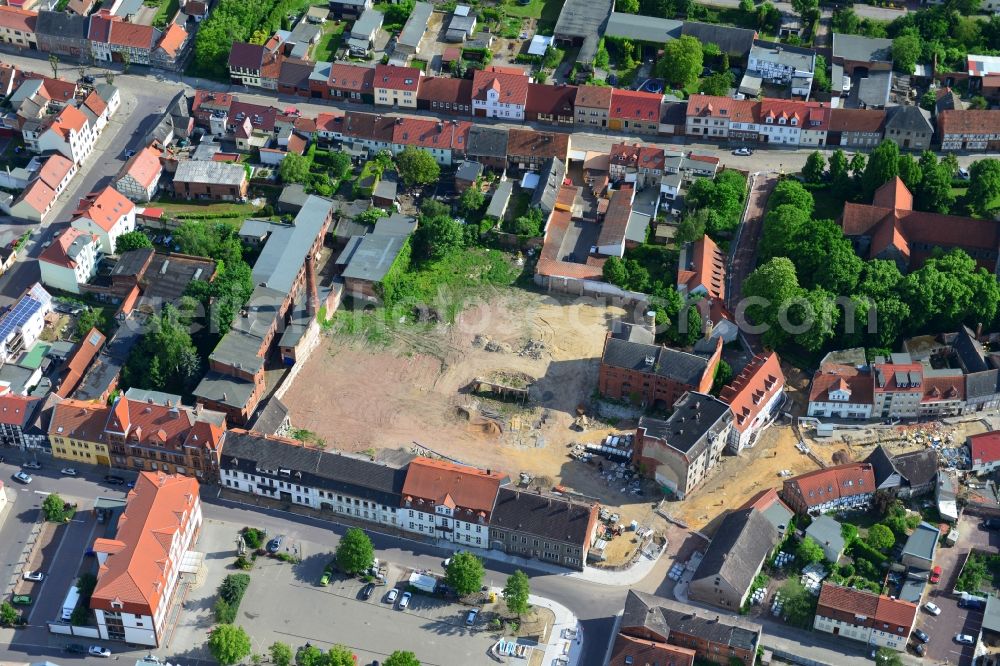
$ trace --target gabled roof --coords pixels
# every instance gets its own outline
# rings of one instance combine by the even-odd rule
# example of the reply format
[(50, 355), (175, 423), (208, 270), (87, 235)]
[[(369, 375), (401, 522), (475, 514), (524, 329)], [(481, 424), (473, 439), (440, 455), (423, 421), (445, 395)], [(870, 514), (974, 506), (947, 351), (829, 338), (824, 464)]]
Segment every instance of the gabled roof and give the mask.
[(903, 105), (887, 108), (884, 129), (894, 129), (903, 132), (924, 132), (928, 134), (933, 134), (933, 127), (928, 117), (930, 115), (915, 105)]
[(849, 397), (847, 404), (872, 404), (874, 389), (873, 379), (870, 373), (864, 372), (851, 365), (824, 364), (813, 377), (809, 398), (810, 402), (830, 402), (829, 393), (833, 391), (849, 391)]
[(893, 59), (891, 51), (892, 45), (892, 40), (887, 38), (873, 38), (849, 34), (833, 33), (832, 52), (833, 58), (860, 62), (879, 63), (891, 63)]
[(387, 65), (380, 64), (375, 66), (373, 83), (376, 88), (417, 92), (423, 72), (417, 68)]
[(499, 491), (490, 522), (493, 526), (568, 543), (588, 546), (597, 511), (597, 505), (573, 502), (561, 497), (519, 490), (514, 488), (502, 487)]
[(508, 133), (507, 155), (512, 156), (531, 156), (535, 159), (543, 159), (554, 157), (565, 161), (569, 150), (570, 140), (569, 134), (558, 132), (547, 132), (518, 128), (509, 128)]
[(557, 86), (529, 83), (524, 111), (528, 114), (544, 114), (556, 117), (563, 116), (574, 117), (574, 103), (577, 92), (577, 87), (569, 85), (561, 85)]
[(142, 188), (149, 188), (162, 172), (162, 167), (160, 161), (160, 151), (152, 146), (147, 146), (130, 158), (123, 167), (118, 177), (131, 176)]
[(720, 398), (729, 405), (734, 415), (733, 427), (741, 433), (749, 428), (755, 419), (776, 394), (782, 390), (785, 383), (778, 356), (775, 352), (771, 351), (761, 355), (755, 356), (732, 382), (723, 389)]
[(842, 498), (875, 492), (876, 486), (873, 467), (867, 463), (850, 463), (814, 471), (784, 481), (784, 491), (786, 500), (790, 494), (801, 498), (806, 507), (818, 506)]
[(53, 189), (57, 189), (65, 177), (73, 168), (73, 162), (61, 154), (54, 153), (45, 159), (38, 173), (38, 178)]
[[(841, 586), (825, 582), (821, 588), (816, 615), (837, 618), (850, 624), (868, 627), (878, 627), (881, 631), (903, 635), (904, 641), (913, 625), (917, 610), (916, 604), (861, 590)], [(877, 625), (888, 624), (888, 629)]]
[(506, 158), (508, 151), (509, 134), (507, 129), (476, 124), (469, 129), (467, 153), (471, 156), (484, 157)]
[(171, 23), (164, 32), (157, 46), (167, 54), (173, 57), (177, 55), (184, 44), (188, 37), (187, 31), (178, 23)]
[[(452, 509), (456, 518), (470, 522), (488, 519), (494, 508), (500, 486), (507, 482), (507, 477), (499, 473), (417, 456), (409, 465), (402, 491), (404, 506), (417, 507), (423, 506), (424, 511), (433, 512), (435, 506), (444, 505)], [(426, 504), (417, 501), (422, 499)]]
[[(91, 608), (107, 611), (122, 611), (141, 615), (159, 615), (161, 603), (166, 603), (167, 578), (181, 563), (175, 562), (168, 567), (174, 536), (186, 527), (198, 502), (199, 484), (195, 478), (141, 471), (134, 487), (128, 494), (126, 509), (120, 517), (114, 540), (96, 539), (94, 546), (95, 551), (108, 554), (98, 572), (97, 582), (91, 598)], [(121, 603), (119, 608), (114, 608), (113, 603)]]
[(676, 666), (691, 666), (695, 663), (696, 651), (689, 648), (676, 646), (671, 644), (618, 634), (615, 640), (607, 666), (641, 666), (657, 664)]
[(69, 140), (70, 132), (78, 132), (82, 131), (88, 122), (86, 117), (80, 110), (73, 106), (68, 105), (59, 112), (51, 126), (52, 130), (57, 132), (65, 138)]
[(763, 514), (779, 532), (784, 533), (794, 513), (780, 498), (776, 489), (769, 488), (756, 493), (742, 505), (739, 509), (748, 509), (752, 508)]
[(757, 34), (755, 30), (715, 24), (711, 24), (692, 21), (685, 21), (681, 30), (682, 34), (695, 37), (704, 44), (713, 43), (719, 46), (721, 50), (731, 56), (744, 57), (748, 55), (752, 47)]
[(375, 80), (375, 70), (370, 67), (362, 67), (358, 65), (350, 65), (342, 63), (334, 63), (330, 68), (329, 86), (338, 90), (353, 92), (360, 92), (371, 91), (372, 84)]
[(613, 88), (606, 86), (582, 85), (577, 88), (577, 94), (575, 103), (577, 107), (581, 107), (603, 109), (606, 111), (610, 109)]
[[(67, 398), (76, 388), (93, 361), (97, 356), (104, 345), (106, 338), (97, 328), (92, 328), (81, 339), (67, 358), (59, 373), (61, 380), (54, 392), (61, 398)], [(72, 227), (65, 232), (71, 231)]]
[(880, 132), (887, 113), (883, 110), (833, 108), (831, 112), (830, 121), (830, 131), (841, 132), (854, 132), (873, 133)]
[(425, 77), (421, 82), (418, 94), (418, 100), (434, 103), (470, 106), (471, 102), (473, 83), (470, 79), (460, 79), (449, 77)]
[(738, 616), (721, 615), (716, 611), (699, 608), (668, 599), (630, 589), (627, 595), (620, 624), (620, 632), (625, 635), (635, 635), (652, 634), (667, 641), (673, 631), (711, 643), (715, 643), (754, 653), (760, 641), (762, 626)]
[(110, 231), (122, 216), (127, 215), (135, 209), (134, 204), (112, 187), (108, 186), (101, 191), (88, 194), (80, 203), (74, 214), (74, 219), (86, 217), (106, 231)]
[(36, 30), (37, 18), (37, 13), (35, 12), (9, 6), (0, 6), (0, 28), (5, 28), (11, 30), (19, 31), (30, 34), (34, 34)]
[(944, 110), (938, 116), (937, 120), (939, 132), (943, 135), (964, 134), (997, 134), (1000, 130), (1000, 110), (989, 110), (971, 109), (959, 110)]
[(686, 260), (683, 264), (678, 264), (678, 285), (684, 285), (689, 293), (694, 293), (699, 287), (704, 289), (706, 294), (713, 299), (725, 299), (726, 257), (721, 251), (713, 240), (706, 235), (697, 241), (687, 244), (684, 248), (682, 255)]
[(489, 90), (497, 91), (499, 103), (522, 106), (526, 104), (530, 79), (525, 72), (515, 73), (507, 71), (503, 71), (496, 67), (491, 66), (481, 70), (476, 70), (473, 77), (472, 96), (473, 100), (485, 101)]
[(0, 424), (25, 428), (28, 422), (41, 402), (41, 398), (20, 395), (9, 391), (0, 396)]
[(23, 201), (29, 205), (35, 210), (42, 213), (48, 209), (55, 199), (56, 195), (54, 190), (39, 179), (36, 179), (22, 192), (15, 202), (15, 205)]
[(447, 122), (431, 120), (427, 118), (405, 117), (398, 117), (393, 127), (392, 141), (394, 144), (445, 150), (450, 150), (452, 145), (453, 125)]
[(38, 19), (36, 25), (36, 33), (67, 39), (85, 39), (88, 34), (88, 18), (84, 16), (62, 12), (43, 10), (38, 13)]
[(262, 66), (268, 53), (267, 49), (262, 45), (253, 44), (237, 41), (232, 44), (228, 60), (228, 65), (230, 69), (246, 69), (254, 71), (259, 70)]
[(612, 193), (604, 219), (601, 225), (597, 242), (598, 246), (620, 245), (624, 242), (627, 228), (632, 209), (632, 200), (634, 192), (631, 185), (624, 185)]
[(660, 106), (663, 100), (662, 94), (613, 88), (609, 114), (610, 118), (630, 120), (641, 120), (647, 122), (659, 122), (660, 112)]
[(68, 268), (75, 268), (77, 257), (83, 248), (92, 243), (97, 243), (96, 236), (73, 227), (68, 227), (60, 233), (49, 246), (43, 250), (37, 260)]
[(995, 462), (1000, 461), (1000, 431), (993, 431), (969, 436), (967, 440), (970, 450), (971, 459), (974, 465), (983, 465)]
[(692, 581), (718, 577), (724, 580), (738, 592), (744, 594), (749, 590), (762, 563), (778, 543), (780, 534), (777, 529), (755, 508), (732, 511), (726, 515), (708, 547)]

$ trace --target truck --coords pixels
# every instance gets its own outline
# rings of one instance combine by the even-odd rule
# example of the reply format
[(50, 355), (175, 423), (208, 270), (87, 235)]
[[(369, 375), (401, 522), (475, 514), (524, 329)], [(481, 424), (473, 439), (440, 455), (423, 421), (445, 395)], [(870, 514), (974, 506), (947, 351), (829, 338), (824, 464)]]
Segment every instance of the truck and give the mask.
[(79, 589), (74, 582), (70, 588), (63, 602), (61, 612), (61, 619), (64, 621), (70, 621), (73, 612), (79, 603), (80, 593)]

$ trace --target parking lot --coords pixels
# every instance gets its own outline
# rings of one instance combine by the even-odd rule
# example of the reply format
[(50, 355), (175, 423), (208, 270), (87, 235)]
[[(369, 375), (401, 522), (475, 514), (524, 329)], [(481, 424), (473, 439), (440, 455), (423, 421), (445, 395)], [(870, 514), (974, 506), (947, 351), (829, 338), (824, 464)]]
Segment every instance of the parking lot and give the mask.
[(996, 550), (1000, 545), (1000, 532), (979, 530), (980, 518), (964, 514), (957, 525), (961, 537), (955, 547), (939, 547), (935, 562), (942, 567), (942, 577), (939, 584), (932, 586), (924, 601), (930, 601), (941, 608), (941, 614), (935, 617), (922, 608), (915, 625), (930, 636), (926, 657), (935, 661), (956, 664), (972, 663), (974, 646), (960, 645), (953, 640), (956, 634), (967, 634), (978, 637), (983, 618), (983, 611), (957, 607), (958, 597), (951, 593), (966, 555), (972, 548)]
[[(267, 647), (275, 641), (285, 642), (295, 649), (308, 643), (324, 649), (340, 642), (358, 653), (359, 664), (368, 664), (374, 659), (381, 660), (396, 649), (413, 650), (424, 665), (477, 664), (495, 664), (486, 652), (496, 640), (485, 626), (465, 627), (465, 617), (468, 607), (416, 594), (405, 611), (383, 601), (389, 586), (379, 586), (367, 601), (361, 599), (362, 582), (336, 574), (327, 587), (318, 585), (323, 569), (333, 557), (333, 545), (299, 541), (292, 527), (283, 544), (290, 554), (297, 552), (304, 558), (298, 565), (260, 557), (250, 573), (252, 581), (240, 607), (236, 623), (244, 627), (252, 638), (254, 653), (266, 653)], [(197, 549), (206, 554), (207, 575), (204, 583), (189, 593), (182, 616), (167, 648), (172, 659), (212, 661), (204, 647), (205, 636), (213, 624), (211, 611), (217, 586), (226, 575), (235, 571), (231, 566), (235, 555), (235, 537), (240, 525), (207, 520)], [(388, 577), (390, 587), (402, 572), (391, 565)]]

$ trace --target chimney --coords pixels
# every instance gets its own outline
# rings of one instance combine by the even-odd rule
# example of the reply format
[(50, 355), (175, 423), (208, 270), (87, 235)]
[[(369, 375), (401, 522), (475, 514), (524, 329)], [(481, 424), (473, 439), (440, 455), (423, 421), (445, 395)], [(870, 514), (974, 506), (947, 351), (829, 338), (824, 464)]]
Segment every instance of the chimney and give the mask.
[(978, 340), (980, 339), (982, 334), (983, 324), (984, 323), (980, 322), (978, 324), (977, 322), (976, 333), (976, 339)]
[(703, 325), (704, 331), (704, 340), (710, 340), (714, 329), (714, 324), (711, 320), (706, 318)]
[(654, 310), (650, 310), (645, 313), (645, 324), (647, 328), (650, 332), (655, 334), (656, 322), (656, 314)]

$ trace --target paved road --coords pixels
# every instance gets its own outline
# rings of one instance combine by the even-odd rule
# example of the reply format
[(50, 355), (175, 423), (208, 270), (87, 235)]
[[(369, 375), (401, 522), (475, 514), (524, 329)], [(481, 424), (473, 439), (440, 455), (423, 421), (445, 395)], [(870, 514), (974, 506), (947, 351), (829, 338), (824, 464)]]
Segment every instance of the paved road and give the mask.
[[(763, 216), (766, 209), (766, 202), (777, 181), (777, 175), (772, 173), (760, 173), (752, 176), (753, 182), (736, 246), (732, 253), (730, 265), (727, 271), (726, 302), (728, 310), (738, 317), (746, 315), (739, 309), (742, 294), (742, 287), (746, 278), (755, 267), (757, 262), (757, 251), (762, 230)], [(743, 333), (753, 352), (758, 353), (762, 351), (759, 335)], [(745, 328), (741, 321), (741, 329)]]

